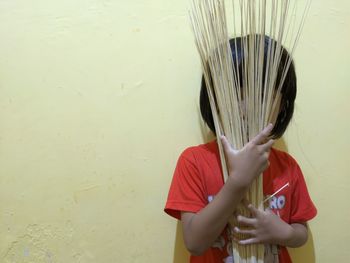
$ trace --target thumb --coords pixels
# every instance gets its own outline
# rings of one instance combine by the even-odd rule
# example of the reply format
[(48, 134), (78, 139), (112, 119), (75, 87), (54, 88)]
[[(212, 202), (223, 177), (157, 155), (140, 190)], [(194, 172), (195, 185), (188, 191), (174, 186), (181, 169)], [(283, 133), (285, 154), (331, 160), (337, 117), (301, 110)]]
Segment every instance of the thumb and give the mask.
[(223, 146), (225, 154), (229, 153), (230, 151), (234, 151), (233, 147), (231, 145), (227, 139), (223, 134), (220, 139), (221, 139), (221, 142)]

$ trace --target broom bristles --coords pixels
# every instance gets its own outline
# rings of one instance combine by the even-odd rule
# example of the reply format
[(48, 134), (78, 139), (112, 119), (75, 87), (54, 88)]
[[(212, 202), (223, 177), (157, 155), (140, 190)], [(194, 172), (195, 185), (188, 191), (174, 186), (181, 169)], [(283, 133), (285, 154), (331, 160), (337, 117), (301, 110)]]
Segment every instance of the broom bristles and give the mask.
[[(304, 6), (300, 18), (297, 7), (299, 0), (229, 0), (232, 4), (232, 22), (233, 34), (236, 38), (230, 45), (227, 18), (227, 11), (224, 0), (192, 0), (190, 15), (196, 45), (199, 53), (216, 131), (217, 138), (224, 134), (235, 149), (240, 149), (269, 123), (274, 122), (273, 113), (279, 109), (281, 98), (281, 90), (291, 64), (293, 55), (304, 24), (307, 12), (312, 0), (304, 0)], [(241, 246), (236, 243), (232, 243), (234, 262), (264, 262), (264, 247), (260, 245)], [(263, 210), (263, 187), (262, 176), (259, 176), (252, 184), (246, 197), (251, 204)], [(221, 141), (217, 140), (220, 154), (224, 180), (229, 178)], [(284, 47), (291, 47), (288, 59), (282, 63), (282, 58)], [(244, 207), (240, 206), (237, 210), (240, 214), (249, 215)], [(231, 219), (232, 224), (237, 225), (236, 221)], [(231, 48), (236, 56), (232, 56)], [(237, 57), (240, 52), (241, 58)]]

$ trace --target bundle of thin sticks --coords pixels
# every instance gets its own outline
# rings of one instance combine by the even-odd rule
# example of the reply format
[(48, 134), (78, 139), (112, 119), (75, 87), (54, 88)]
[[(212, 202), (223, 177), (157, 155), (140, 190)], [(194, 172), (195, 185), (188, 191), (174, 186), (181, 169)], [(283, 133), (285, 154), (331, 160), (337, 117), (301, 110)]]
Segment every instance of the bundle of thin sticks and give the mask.
[[(190, 15), (197, 48), (199, 52), (217, 136), (225, 135), (235, 149), (240, 149), (257, 134), (269, 123), (274, 122), (273, 113), (279, 105), (281, 97), (281, 89), (288, 70), (292, 62), (292, 57), (302, 29), (311, 0), (303, 0), (302, 5), (302, 10), (297, 9), (301, 6), (298, 0), (192, 0)], [(264, 245), (254, 245), (242, 246), (232, 242), (234, 262), (264, 262)], [(246, 198), (252, 205), (260, 209), (264, 209), (263, 184), (261, 175), (252, 184)], [(224, 179), (226, 181), (228, 173), (221, 143), (217, 139), (218, 142)], [(289, 48), (289, 59), (281, 61), (283, 47)], [(238, 213), (248, 216), (250, 214), (243, 205), (238, 208)], [(230, 44), (229, 30), (233, 31), (233, 40)], [(283, 71), (277, 79), (278, 71), (283, 66)], [(226, 8), (227, 2), (231, 4), (232, 9)], [(231, 15), (231, 24), (226, 23)], [(234, 219), (230, 224), (237, 224)], [(238, 53), (244, 54), (239, 58)]]

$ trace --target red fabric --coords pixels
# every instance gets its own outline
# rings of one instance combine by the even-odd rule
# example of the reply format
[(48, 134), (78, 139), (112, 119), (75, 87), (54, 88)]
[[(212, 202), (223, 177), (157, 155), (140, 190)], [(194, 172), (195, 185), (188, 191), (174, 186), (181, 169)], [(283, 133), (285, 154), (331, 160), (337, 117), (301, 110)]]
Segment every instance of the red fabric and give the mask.
[[(176, 167), (164, 211), (168, 214), (180, 220), (182, 211), (197, 213), (209, 203), (220, 190), (224, 183), (222, 177), (222, 173), (220, 160), (217, 143), (214, 141), (210, 143), (188, 148), (181, 154)], [(263, 175), (264, 187), (264, 195), (268, 196), (271, 195), (289, 182), (289, 187), (285, 188), (274, 197), (270, 199), (270, 208), (286, 222), (289, 223), (306, 222), (314, 217), (317, 212), (309, 196), (301, 170), (295, 160), (288, 154), (272, 148), (269, 159), (270, 165)], [(202, 256), (191, 256), (190, 263), (207, 263), (228, 262), (229, 252), (226, 231), (224, 230), (222, 235)], [(291, 262), (288, 252), (286, 248), (281, 248), (279, 254), (279, 263), (287, 263)]]

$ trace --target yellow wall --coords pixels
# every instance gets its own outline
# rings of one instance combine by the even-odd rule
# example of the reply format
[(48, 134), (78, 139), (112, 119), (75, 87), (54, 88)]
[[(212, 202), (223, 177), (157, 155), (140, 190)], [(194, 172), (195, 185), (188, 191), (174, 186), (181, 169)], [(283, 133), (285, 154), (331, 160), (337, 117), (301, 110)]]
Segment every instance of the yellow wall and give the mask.
[[(94, 0), (27, 1), (13, 0), (1, 0), (0, 8), (0, 262), (71, 263), (182, 262), (183, 251), (180, 232), (176, 222), (162, 212), (173, 170), (179, 153), (187, 146), (203, 142), (197, 102), (200, 76), (200, 67), (187, 16), (188, 1), (154, 0), (150, 1)], [(349, 164), (349, 93), (350, 2), (343, 0), (331, 1), (319, 0), (314, 2), (296, 58), (299, 81), (299, 90), (294, 121), (284, 139), (285, 146), (298, 160), (304, 171), (310, 192), (319, 210), (318, 217), (309, 224), (312, 232), (315, 262), (348, 262), (350, 255), (348, 247), (350, 239), (350, 212), (348, 204), (350, 187)], [(313, 258), (313, 252), (307, 251), (307, 256)]]

